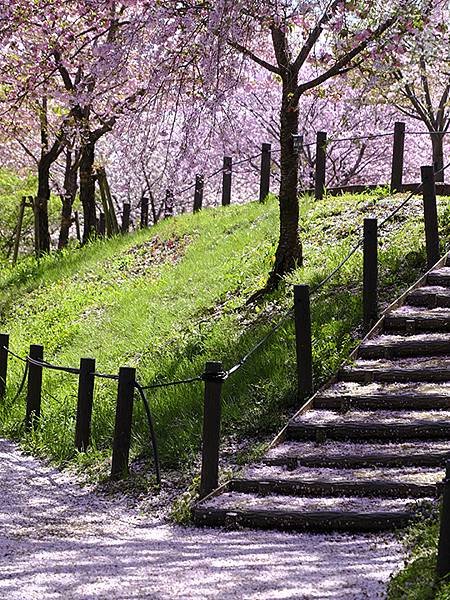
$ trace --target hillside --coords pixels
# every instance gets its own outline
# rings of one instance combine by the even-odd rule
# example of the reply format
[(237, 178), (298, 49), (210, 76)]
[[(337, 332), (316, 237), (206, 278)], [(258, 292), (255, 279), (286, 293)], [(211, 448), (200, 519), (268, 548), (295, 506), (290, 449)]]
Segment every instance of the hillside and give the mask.
[[(137, 366), (140, 383), (163, 382), (201, 374), (206, 360), (222, 360), (226, 368), (231, 368), (291, 305), (291, 282), (317, 283), (340, 262), (360, 234), (364, 216), (385, 216), (402, 200), (386, 197), (384, 189), (376, 193), (325, 199), (319, 203), (305, 197), (301, 202), (305, 262), (276, 293), (257, 306), (245, 306), (250, 295), (262, 286), (270, 267), (278, 232), (278, 207), (275, 197), (267, 203), (206, 210), (196, 215), (182, 215), (129, 236), (96, 243), (36, 262), (26, 259), (13, 270), (6, 266), (0, 274), (1, 329), (11, 335), (11, 348), (23, 356), (31, 342), (44, 344), (46, 360), (78, 367), (79, 357), (96, 357), (98, 371), (115, 374), (121, 365)], [(233, 439), (275, 433), (295, 404), (295, 365), (293, 327), (291, 323), (278, 331), (224, 387), (224, 435)], [(13, 401), (23, 372), (20, 364), (12, 360), (7, 398), (1, 410), (1, 435), (21, 440), (26, 446), (61, 463), (77, 458), (72, 447), (77, 383), (75, 376), (45, 371), (41, 430), (28, 436), (23, 432), (24, 398)], [(359, 334), (361, 273), (361, 255), (358, 251), (342, 270), (313, 300), (314, 359), (316, 385), (328, 377), (348, 354)], [(151, 392), (150, 396), (164, 467), (176, 467), (193, 460), (199, 448), (202, 404), (202, 385), (198, 383)], [(420, 201), (419, 197), (385, 227), (380, 251), (382, 303), (392, 300), (422, 272), (425, 265)], [(116, 389), (114, 382), (96, 381), (93, 421), (93, 445), (86, 458), (78, 457), (80, 462), (105, 463), (110, 454)], [(141, 403), (136, 402), (133, 442), (133, 457), (149, 451), (148, 432)], [(441, 230), (448, 236), (448, 200), (440, 199)]]

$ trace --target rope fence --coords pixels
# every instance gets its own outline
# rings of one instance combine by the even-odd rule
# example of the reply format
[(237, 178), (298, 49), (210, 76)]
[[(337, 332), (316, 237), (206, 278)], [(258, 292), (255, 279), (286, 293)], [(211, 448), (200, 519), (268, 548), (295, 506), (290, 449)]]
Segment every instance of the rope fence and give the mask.
[[(9, 346), (9, 336), (1, 334), (0, 338), (8, 343), (0, 345), (0, 362), (2, 387), (0, 397), (4, 396), (6, 389), (7, 361), (3, 358), (8, 355), (25, 364), (24, 372), (17, 391), (12, 401), (13, 405), (22, 394), (28, 379), (28, 386), (26, 402), (26, 428), (29, 430), (35, 427), (41, 412), (42, 384), (42, 371), (46, 369), (79, 376), (78, 400), (76, 430), (76, 438), (79, 437), (79, 427), (85, 428), (82, 444), (76, 443), (78, 450), (86, 451), (89, 441), (93, 396), (93, 384), (88, 398), (86, 398), (86, 374), (82, 368), (75, 368), (67, 366), (56, 365), (42, 359), (36, 359), (31, 356), (33, 349), (43, 351), (42, 346), (31, 346), (29, 354), (24, 357), (11, 350)], [(115, 470), (115, 478), (120, 478), (128, 472), (128, 458), (131, 441), (131, 422), (128, 434), (117, 435), (117, 429), (122, 427), (121, 422), (118, 427), (117, 416), (125, 404), (131, 405), (132, 413), (133, 394), (125, 394), (121, 388), (122, 369), (119, 375), (101, 373), (94, 371), (87, 373), (92, 380), (96, 378), (115, 381), (119, 383), (116, 414), (116, 433), (113, 444), (115, 451), (113, 455), (113, 466)], [(186, 382), (178, 382), (142, 387), (134, 377), (132, 384), (132, 390), (137, 389), (143, 403), (150, 433), (155, 467), (156, 484), (161, 485), (161, 473), (156, 435), (149, 402), (144, 390)], [(195, 380), (201, 380), (200, 376)], [(39, 384), (36, 386), (36, 378)]]
[[(376, 140), (384, 138), (394, 138), (393, 163), (397, 161), (397, 165), (393, 164), (393, 173), (390, 190), (395, 191), (398, 187), (395, 180), (399, 178), (398, 173), (399, 168), (403, 169), (404, 136), (427, 135), (427, 136), (438, 135), (446, 136), (449, 131), (428, 131), (406, 130), (404, 123), (398, 122), (394, 131), (388, 132), (382, 132), (371, 134), (340, 137), (327, 136), (326, 132), (318, 132), (315, 141), (305, 141), (302, 135), (295, 136), (298, 144), (297, 153), (316, 146), (316, 154), (320, 154), (321, 146), (325, 149), (333, 145), (344, 143)], [(203, 202), (204, 184), (220, 174), (232, 175), (235, 168), (250, 163), (255, 160), (261, 158), (264, 163), (264, 155), (269, 155), (269, 161), (266, 161), (266, 168), (261, 164), (261, 180), (271, 178), (270, 163), (273, 156), (281, 153), (281, 147), (274, 148), (269, 144), (263, 144), (263, 150), (249, 157), (244, 158), (230, 164), (230, 157), (225, 157), (223, 166), (210, 173), (200, 175), (202, 183), (201, 197)], [(304, 190), (307, 192), (314, 191), (316, 198), (320, 198), (323, 194), (319, 189), (325, 187), (325, 173), (321, 174), (319, 168), (315, 178), (316, 182), (314, 190)], [(196, 182), (173, 192), (179, 198), (183, 198), (185, 194), (194, 190), (197, 196), (198, 183)], [(267, 195), (269, 189), (260, 189), (260, 200), (264, 199)], [(201, 208), (194, 198), (194, 213)], [(224, 200), (224, 196), (222, 195), (223, 204), (227, 204), (229, 200)], [(338, 191), (340, 187), (331, 189)], [(394, 172), (397, 171), (397, 177)], [(358, 187), (367, 187), (363, 185)]]
[[(37, 427), (41, 410), (42, 382), (42, 370), (51, 370), (79, 376), (75, 445), (79, 451), (86, 451), (89, 444), (95, 378), (117, 382), (117, 398), (111, 474), (111, 478), (118, 479), (128, 474), (132, 428), (133, 398), (137, 390), (144, 407), (149, 429), (157, 483), (161, 484), (161, 472), (156, 432), (147, 392), (155, 390), (203, 382), (205, 386), (205, 403), (203, 429), (203, 458), (201, 494), (205, 495), (217, 486), (217, 471), (218, 433), (217, 418), (220, 422), (220, 401), (222, 384), (236, 373), (293, 317), (296, 329), (296, 343), (299, 396), (304, 397), (313, 391), (310, 299), (327, 285), (343, 268), (362, 246), (366, 263), (367, 242), (366, 221), (376, 221), (376, 219), (365, 219), (364, 233), (335, 268), (310, 290), (308, 285), (294, 285), (294, 306), (274, 322), (273, 318), (269, 321), (270, 329), (230, 369), (224, 370), (222, 363), (208, 362), (203, 373), (185, 379), (141, 384), (136, 378), (136, 368), (122, 367), (116, 375), (96, 371), (94, 359), (82, 358), (79, 368), (57, 365), (43, 359), (43, 346), (30, 346), (30, 353), (24, 357), (10, 350), (8, 334), (0, 334), (0, 398), (5, 395), (9, 355), (25, 364), (24, 372), (13, 402), (18, 400), (28, 381), (25, 424), (27, 431)], [(406, 198), (375, 226), (375, 234), (397, 215), (422, 189), (424, 197), (424, 214), (428, 263), (434, 264), (439, 247), (437, 227), (435, 177), (450, 167), (450, 163), (435, 172), (432, 167), (422, 167), (422, 183), (414, 184)], [(397, 123), (395, 132), (326, 140), (326, 134), (319, 132), (317, 141), (304, 144), (302, 140), (299, 148), (316, 145), (318, 152), (322, 152), (322, 159), (316, 166), (315, 197), (321, 199), (325, 190), (325, 144), (394, 136), (394, 144), (391, 187), (392, 195), (402, 188), (403, 150), (404, 137), (407, 133), (403, 125)], [(184, 193), (195, 189), (196, 199), (202, 199), (204, 182), (222, 173), (223, 177), (222, 203), (230, 204), (232, 164), (230, 157), (225, 157), (224, 166), (209, 174), (179, 192)], [(234, 168), (261, 157), (260, 201), (264, 200), (270, 189), (271, 156), (282, 149), (273, 149), (266, 143), (258, 154), (234, 163)], [(364, 326), (374, 321), (374, 291), (363, 285)], [(142, 206), (148, 207), (148, 202), (142, 202)], [(196, 209), (201, 210), (201, 200)]]

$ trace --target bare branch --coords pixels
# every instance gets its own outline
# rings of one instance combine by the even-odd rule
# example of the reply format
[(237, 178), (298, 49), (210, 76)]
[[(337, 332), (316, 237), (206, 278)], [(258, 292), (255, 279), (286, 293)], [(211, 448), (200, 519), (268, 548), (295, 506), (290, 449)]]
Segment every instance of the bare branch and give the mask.
[(232, 47), (237, 50), (256, 63), (268, 70), (276, 74), (281, 75), (281, 70), (277, 67), (259, 57), (247, 48), (237, 42), (232, 41), (228, 39), (228, 44)]

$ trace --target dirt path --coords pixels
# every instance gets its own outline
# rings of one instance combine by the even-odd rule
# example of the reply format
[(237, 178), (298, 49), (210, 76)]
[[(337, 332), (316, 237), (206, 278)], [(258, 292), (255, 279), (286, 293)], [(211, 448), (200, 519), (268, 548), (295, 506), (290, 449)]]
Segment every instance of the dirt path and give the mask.
[(174, 599), (304, 599), (355, 600), (383, 598), (388, 575), (402, 563), (402, 550), (391, 536), (346, 536), (291, 534), (268, 532), (185, 529), (156, 521), (96, 495), (69, 482), (67, 476), (22, 453), (10, 442), (0, 441), (0, 597), (10, 600), (59, 599)]

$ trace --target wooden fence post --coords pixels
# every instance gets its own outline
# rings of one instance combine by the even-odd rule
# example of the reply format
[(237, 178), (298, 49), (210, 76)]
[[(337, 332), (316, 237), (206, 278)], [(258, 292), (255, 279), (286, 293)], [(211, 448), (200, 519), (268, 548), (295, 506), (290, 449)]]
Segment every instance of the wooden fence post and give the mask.
[(446, 471), (445, 478), (443, 482), (443, 494), (442, 509), (440, 523), (440, 529), (438, 546), (437, 565), (437, 575), (439, 579), (446, 577), (450, 574), (450, 490), (450, 460), (446, 465)]
[(128, 203), (124, 203), (123, 206), (122, 222), (121, 227), (121, 233), (124, 234), (129, 232), (130, 220), (130, 215), (131, 205)]
[(7, 376), (8, 362), (9, 334), (0, 334), (0, 400), (5, 396), (6, 388)]
[(14, 265), (17, 263), (20, 245), (21, 235), (22, 233), (24, 214), (27, 203), (27, 200), (25, 196), (23, 196), (20, 203), (18, 220), (17, 224), (17, 228), (15, 234), (12, 263)]
[(145, 196), (142, 196), (141, 201), (141, 208), (140, 225), (141, 229), (143, 228), (147, 228), (148, 226), (149, 203), (149, 198)]
[(131, 442), (131, 438), (133, 407), (136, 373), (136, 368), (122, 367), (119, 372), (119, 378), (116, 409), (111, 474), (111, 479), (120, 479), (128, 474), (129, 453)]
[(106, 226), (105, 213), (101, 212), (100, 212), (99, 216), (98, 229), (98, 233), (100, 237), (105, 237), (106, 231)]
[(311, 321), (310, 306), (310, 291), (308, 285), (294, 285), (294, 309), (295, 325), (298, 387), (298, 395), (300, 399), (305, 399), (312, 393), (313, 389), (312, 345)]
[(200, 492), (200, 497), (203, 498), (218, 487), (219, 459), (220, 437), (221, 407), (221, 393), (224, 380), (223, 368), (221, 362), (207, 362), (205, 368), (205, 372), (203, 376), (205, 382), (203, 424), (202, 447), (202, 458)]
[(78, 451), (85, 452), (89, 444), (90, 436), (93, 399), (95, 376), (94, 378), (96, 360), (89, 358), (80, 358), (80, 368), (78, 388), (78, 396), (76, 422), (75, 437), (75, 445)]
[(326, 176), (326, 156), (327, 134), (326, 132), (318, 132), (316, 139), (316, 154), (315, 177), (315, 199), (320, 200), (323, 198), (325, 190)]
[[(40, 416), (41, 410), (42, 382), (42, 366), (36, 365), (29, 361), (28, 376), (28, 384), (26, 402), (26, 409), (25, 428), (28, 431), (35, 426)], [(43, 358), (43, 345), (30, 345), (29, 357), (33, 360), (42, 362)]]
[(225, 156), (223, 162), (223, 171), (222, 194), (222, 206), (230, 205), (231, 201), (232, 174), (232, 157)]
[(110, 237), (119, 233), (119, 228), (113, 200), (107, 177), (105, 167), (99, 167), (96, 171), (96, 177), (98, 184), (102, 202), (103, 211), (105, 215), (106, 229), (106, 235)]
[(75, 225), (76, 229), (76, 235), (78, 242), (81, 242), (82, 241), (81, 234), (79, 215), (78, 211), (75, 211), (74, 216)]
[(378, 317), (378, 226), (376, 218), (364, 218), (364, 225), (363, 252), (363, 324), (365, 332), (368, 332), (376, 322)]
[(403, 184), (404, 151), (405, 137), (405, 122), (395, 122), (394, 129), (393, 154), (392, 159), (391, 184), (390, 189), (391, 193), (401, 192)]
[(195, 183), (194, 202), (193, 211), (194, 213), (199, 212), (202, 208), (203, 203), (204, 185), (204, 176), (197, 173)]
[(173, 216), (174, 212), (174, 195), (172, 190), (167, 188), (166, 193), (165, 201), (164, 214), (164, 218), (169, 218)]
[(439, 238), (436, 197), (435, 176), (433, 166), (421, 166), (421, 173), (423, 188), (424, 217), (426, 242), (427, 264), (429, 269), (438, 261), (440, 256), (439, 245)]
[(263, 143), (262, 146), (261, 164), (260, 181), (260, 190), (259, 201), (264, 202), (270, 192), (271, 165), (271, 143)]
[(34, 220), (34, 237), (35, 255), (38, 260), (41, 256), (40, 235), (40, 201), (38, 197), (35, 198), (31, 196), (29, 198), (32, 203), (33, 208)]

